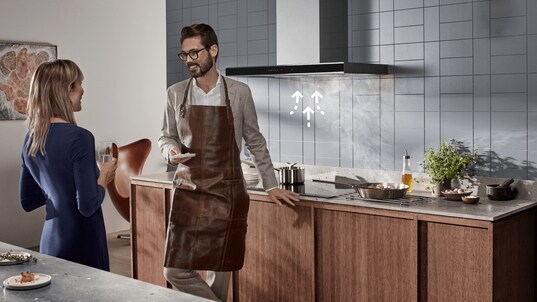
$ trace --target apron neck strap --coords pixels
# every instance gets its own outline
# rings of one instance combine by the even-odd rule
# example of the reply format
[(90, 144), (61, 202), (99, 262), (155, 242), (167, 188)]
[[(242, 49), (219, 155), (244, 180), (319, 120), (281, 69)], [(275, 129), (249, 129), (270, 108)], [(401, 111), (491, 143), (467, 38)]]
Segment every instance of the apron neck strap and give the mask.
[(186, 113), (186, 103), (188, 96), (190, 88), (193, 78), (189, 78), (191, 79), (188, 81), (186, 89), (184, 95), (183, 100), (180, 106), (180, 114), (181, 118), (184, 118)]
[[(186, 89), (184, 95), (183, 100), (180, 106), (180, 115), (183, 119), (184, 118), (186, 113), (186, 102), (188, 98), (190, 87), (192, 83), (193, 79), (194, 78), (190, 78), (190, 80), (188, 81)], [(222, 76), (222, 82), (223, 80), (225, 98), (226, 106), (229, 110), (230, 108), (230, 102), (228, 92), (228, 87), (225, 79)]]

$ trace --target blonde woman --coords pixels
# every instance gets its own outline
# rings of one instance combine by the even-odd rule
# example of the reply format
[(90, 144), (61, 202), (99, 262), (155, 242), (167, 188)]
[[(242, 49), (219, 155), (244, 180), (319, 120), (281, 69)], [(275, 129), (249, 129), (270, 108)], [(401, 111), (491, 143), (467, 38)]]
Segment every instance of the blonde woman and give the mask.
[(77, 126), (73, 113), (81, 110), (81, 101), (84, 91), (82, 87), (83, 74), (77, 65), (69, 60), (57, 60), (41, 64), (34, 73), (31, 84), (27, 108), (29, 130), (25, 138), (22, 153), (22, 165), (20, 183), (20, 199), (22, 208), (26, 211), (31, 211), (42, 206), (46, 206), (46, 216), (40, 243), (40, 252), (104, 270), (109, 270), (109, 262), (105, 228), (101, 205), (104, 199), (106, 184), (112, 180), (115, 174), (116, 160), (96, 166), (94, 137), (88, 130)]

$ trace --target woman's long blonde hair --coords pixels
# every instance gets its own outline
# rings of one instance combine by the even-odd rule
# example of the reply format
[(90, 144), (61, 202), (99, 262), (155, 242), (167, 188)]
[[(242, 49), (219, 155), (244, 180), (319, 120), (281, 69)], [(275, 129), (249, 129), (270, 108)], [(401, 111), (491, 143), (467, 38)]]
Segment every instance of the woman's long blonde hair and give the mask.
[(76, 125), (72, 103), (69, 93), (77, 80), (82, 80), (83, 75), (79, 67), (73, 62), (69, 60), (56, 60), (54, 61), (42, 63), (36, 70), (32, 78), (27, 105), (27, 111), (28, 117), (27, 121), (29, 129), (29, 138), (26, 145), (28, 156), (34, 156), (39, 152), (44, 155), (45, 153), (45, 141), (50, 128), (51, 118), (55, 117), (63, 119), (68, 122)]

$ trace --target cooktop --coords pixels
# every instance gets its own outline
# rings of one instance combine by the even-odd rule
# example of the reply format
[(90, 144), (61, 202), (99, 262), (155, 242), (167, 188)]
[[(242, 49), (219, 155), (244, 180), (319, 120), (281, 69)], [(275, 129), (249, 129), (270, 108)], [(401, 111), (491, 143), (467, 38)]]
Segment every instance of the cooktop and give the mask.
[[(295, 185), (288, 185), (280, 184), (279, 187), (288, 190), (298, 193), (302, 196), (318, 197), (325, 198), (331, 198), (346, 194), (355, 192), (355, 190), (351, 188), (340, 188), (333, 184), (322, 183), (310, 181), (306, 180), (303, 184)], [(247, 182), (247, 189), (257, 191), (264, 191), (260, 181), (254, 184)]]

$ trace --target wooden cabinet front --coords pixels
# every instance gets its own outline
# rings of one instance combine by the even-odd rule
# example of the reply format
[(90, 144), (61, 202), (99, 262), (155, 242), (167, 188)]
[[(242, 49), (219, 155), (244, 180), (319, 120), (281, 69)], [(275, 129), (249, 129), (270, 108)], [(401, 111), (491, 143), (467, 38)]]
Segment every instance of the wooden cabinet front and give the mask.
[(238, 285), (240, 301), (313, 301), (314, 292), (313, 285), (314, 257), (313, 253), (314, 247), (313, 237), (312, 208), (308, 207), (298, 207), (278, 206), (273, 203), (252, 201), (249, 212), (246, 244), (245, 263), (243, 269), (239, 272)]
[(170, 201), (170, 190), (139, 185), (131, 187), (131, 211), (132, 253), (132, 274), (134, 278), (161, 286), (167, 287), (167, 282), (163, 274), (163, 269), (166, 233)]
[(317, 295), (316, 301), (416, 301), (417, 285), (416, 270), (417, 266), (416, 249), (416, 240), (413, 232), (414, 220), (326, 210), (317, 210), (315, 217), (316, 263), (315, 267)]

